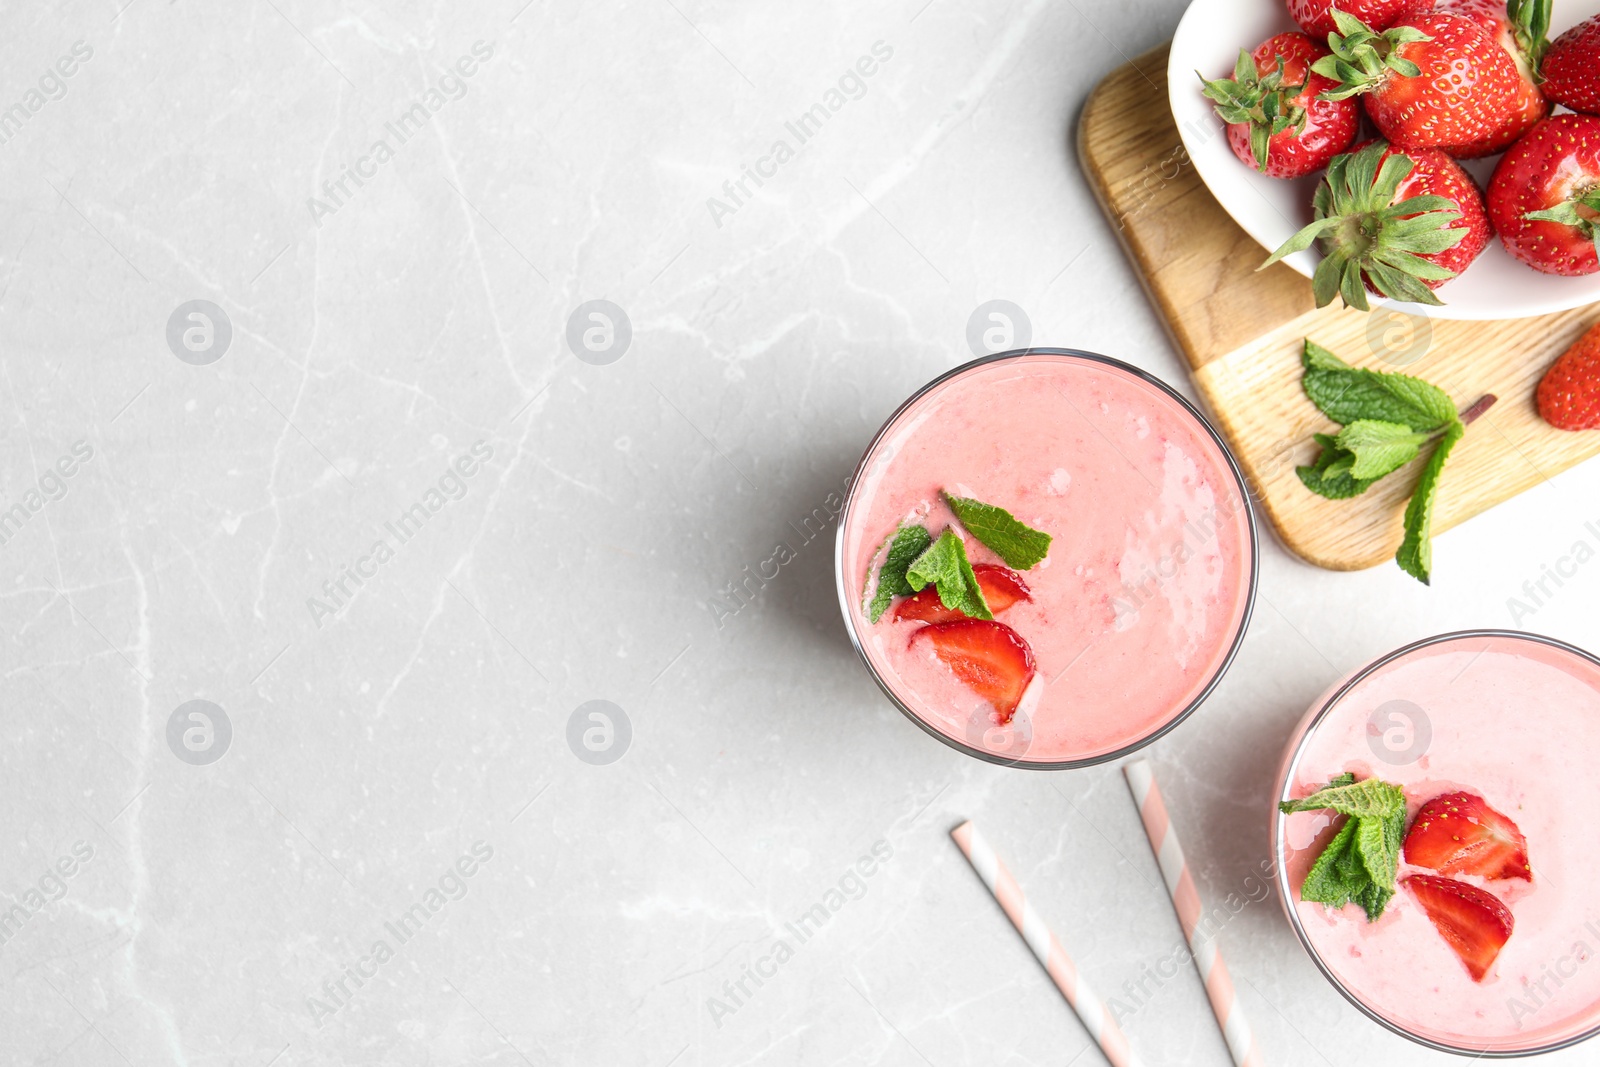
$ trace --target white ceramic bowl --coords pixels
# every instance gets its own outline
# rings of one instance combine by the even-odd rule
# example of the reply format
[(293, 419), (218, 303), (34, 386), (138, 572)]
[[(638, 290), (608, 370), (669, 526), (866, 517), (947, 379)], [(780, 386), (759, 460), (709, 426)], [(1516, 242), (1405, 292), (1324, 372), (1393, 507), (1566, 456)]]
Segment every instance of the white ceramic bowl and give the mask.
[[(1285, 180), (1266, 177), (1239, 161), (1231, 150), (1212, 102), (1203, 96), (1197, 70), (1214, 79), (1230, 75), (1241, 47), (1251, 49), (1276, 33), (1297, 29), (1282, 0), (1192, 0), (1180, 23), (1171, 48), (1168, 71), (1170, 104), (1187, 152), (1202, 180), (1232, 218), (1270, 253), (1312, 219), (1311, 199), (1319, 177)], [(1396, 302), (1384, 305), (1443, 319), (1512, 319), (1560, 311), (1600, 301), (1600, 273), (1574, 279), (1542, 274), (1512, 258), (1495, 239), (1466, 271), (1437, 290), (1443, 308)], [(1600, 11), (1600, 0), (1554, 0), (1551, 37)], [(1321, 254), (1314, 248), (1285, 259), (1296, 270), (1310, 278)], [(1498, 156), (1484, 161), (1467, 161), (1466, 166), (1485, 186)]]

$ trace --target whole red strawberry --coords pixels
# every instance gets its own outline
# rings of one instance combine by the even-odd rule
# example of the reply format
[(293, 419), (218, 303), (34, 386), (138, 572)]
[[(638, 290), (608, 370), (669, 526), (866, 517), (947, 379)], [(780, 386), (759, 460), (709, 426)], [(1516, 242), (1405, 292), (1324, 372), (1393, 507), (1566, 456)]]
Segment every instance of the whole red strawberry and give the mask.
[(1559, 358), (1546, 373), (1537, 390), (1537, 406), (1542, 419), (1557, 429), (1574, 431), (1600, 428), (1600, 325), (1593, 326)]
[(1446, 147), (1444, 151), (1457, 158), (1478, 158), (1502, 152), (1551, 112), (1552, 104), (1541, 88), (1537, 72), (1549, 43), (1547, 38), (1552, 0), (1440, 0), (1437, 10), (1473, 20), (1512, 58), (1518, 70), (1518, 81), (1510, 113), (1494, 133), (1471, 143)]
[(1328, 39), (1333, 54), (1314, 63), (1313, 71), (1340, 80), (1340, 87), (1323, 94), (1333, 100), (1363, 95), (1367, 112), (1384, 137), (1403, 149), (1469, 144), (1495, 134), (1512, 113), (1521, 78), (1512, 57), (1475, 21), (1458, 15), (1435, 13), (1404, 17), (1383, 32), (1377, 32), (1336, 8), (1333, 15), (1340, 29)]
[(1561, 113), (1543, 121), (1507, 151), (1497, 166), (1489, 186), (1489, 213), (1504, 247), (1515, 257), (1542, 272), (1570, 276), (1590, 274), (1600, 269), (1596, 253), (1596, 220), (1600, 218), (1600, 116)]
[[(1386, 29), (1400, 18), (1427, 12), (1433, 8), (1435, 0), (1339, 0), (1336, 7), (1378, 30)], [(1337, 29), (1332, 13), (1335, 4), (1334, 0), (1287, 0), (1287, 7), (1291, 16), (1305, 32), (1320, 40)]]
[(1443, 303), (1430, 291), (1464, 271), (1486, 246), (1492, 232), (1481, 194), (1473, 180), (1454, 160), (1437, 149), (1400, 150), (1382, 141), (1370, 141), (1333, 160), (1313, 199), (1314, 220), (1273, 253), (1263, 266), (1318, 243), (1325, 255), (1311, 279), (1319, 308), (1340, 295), (1345, 305), (1368, 311), (1367, 290), (1392, 299), (1436, 305)]
[(1230, 147), (1241, 161), (1272, 177), (1295, 178), (1318, 171), (1353, 143), (1358, 129), (1360, 109), (1354, 100), (1323, 100), (1318, 95), (1337, 86), (1335, 80), (1310, 72), (1312, 63), (1332, 53), (1303, 34), (1288, 31), (1266, 40), (1251, 53), (1242, 49), (1232, 77), (1204, 82), (1204, 95), (1217, 102), (1216, 112), (1227, 122)]
[(1600, 115), (1600, 14), (1578, 24), (1559, 36), (1549, 47), (1540, 69), (1544, 79), (1543, 90), (1549, 98), (1576, 111)]

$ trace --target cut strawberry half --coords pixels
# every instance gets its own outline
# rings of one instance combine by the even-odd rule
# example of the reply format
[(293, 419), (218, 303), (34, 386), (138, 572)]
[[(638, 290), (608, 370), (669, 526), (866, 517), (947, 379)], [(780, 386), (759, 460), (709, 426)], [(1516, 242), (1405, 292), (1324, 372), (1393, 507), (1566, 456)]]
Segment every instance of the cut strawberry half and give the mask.
[(1484, 798), (1470, 792), (1460, 791), (1438, 796), (1424, 804), (1415, 817), (1403, 845), (1405, 862), (1449, 875), (1474, 875), (1489, 879), (1531, 878), (1525, 837), (1511, 819), (1489, 805)]
[[(999, 614), (1018, 601), (1031, 601), (1031, 592), (1019, 574), (1004, 566), (992, 564), (973, 565), (973, 570), (984, 599), (992, 614)], [(958, 610), (944, 606), (935, 587), (930, 585), (899, 604), (893, 617), (897, 620), (910, 620), (938, 623), (958, 621), (969, 617)]]
[(1482, 981), (1513, 931), (1513, 914), (1497, 897), (1472, 885), (1452, 879), (1429, 875), (1411, 875), (1401, 881), (1412, 892), (1439, 932), (1460, 957), (1475, 981)]
[(994, 707), (1001, 726), (1009, 723), (1037, 669), (1029, 644), (1009, 626), (995, 621), (964, 619), (959, 621), (930, 624), (917, 630), (911, 637), (911, 643), (928, 642), (936, 656), (965, 684)]

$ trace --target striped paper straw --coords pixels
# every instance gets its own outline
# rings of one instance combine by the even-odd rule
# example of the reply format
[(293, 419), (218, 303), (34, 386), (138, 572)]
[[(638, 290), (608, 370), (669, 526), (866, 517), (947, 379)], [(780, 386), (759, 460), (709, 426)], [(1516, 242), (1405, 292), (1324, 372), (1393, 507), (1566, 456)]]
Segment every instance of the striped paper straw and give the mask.
[(1196, 937), (1202, 906), (1176, 833), (1172, 826), (1149, 760), (1139, 758), (1123, 766), (1127, 782), (1140, 811), (1141, 818), (1199, 974), (1203, 981), (1214, 1013), (1234, 1061), (1240, 1067), (1263, 1067), (1262, 1053), (1247, 1022), (1230, 975), (1218, 949), (1215, 936), (1199, 941)]
[(953, 838), (1055, 984), (1114, 1067), (1141, 1067), (1125, 1035), (1107, 1011), (1103, 1001), (1083, 983), (1074, 963), (1024, 895), (1017, 882), (973, 823), (968, 820), (952, 831)]

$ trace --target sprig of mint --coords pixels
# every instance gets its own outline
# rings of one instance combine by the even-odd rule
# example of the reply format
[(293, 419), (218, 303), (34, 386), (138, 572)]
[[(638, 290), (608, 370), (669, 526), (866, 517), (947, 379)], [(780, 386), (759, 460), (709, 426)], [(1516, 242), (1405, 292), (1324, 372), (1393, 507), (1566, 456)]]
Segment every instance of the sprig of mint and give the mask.
[(1405, 536), (1395, 558), (1402, 570), (1428, 585), (1431, 577), (1431, 527), (1440, 478), (1451, 450), (1464, 435), (1466, 425), (1495, 401), (1490, 395), (1462, 414), (1446, 392), (1429, 383), (1407, 375), (1352, 367), (1308, 338), (1304, 343), (1302, 384), (1308, 398), (1329, 418), (1343, 425), (1338, 435), (1314, 434), (1321, 451), (1313, 463), (1296, 469), (1306, 488), (1328, 499), (1346, 499), (1364, 493), (1374, 482), (1413, 461), (1430, 442), (1435, 444), (1404, 516)]
[(1330, 351), (1307, 339), (1304, 348), (1304, 388), (1311, 400), (1331, 419), (1342, 424), (1368, 419), (1404, 424), (1414, 429), (1442, 426), (1457, 417), (1456, 407), (1447, 394), (1426, 382), (1406, 375), (1351, 367)]
[(1301, 800), (1280, 802), (1281, 813), (1328, 810), (1348, 816), (1347, 821), (1313, 864), (1300, 888), (1301, 899), (1340, 908), (1353, 901), (1363, 908), (1369, 921), (1377, 921), (1394, 893), (1406, 817), (1406, 801), (1401, 787), (1371, 777), (1358, 783), (1351, 772), (1331, 779), (1326, 787)]
[(914, 591), (920, 591), (930, 585), (935, 585), (941, 603), (947, 608), (961, 612), (971, 618), (989, 620), (993, 618), (967, 556), (962, 538), (948, 527), (938, 539), (911, 564), (906, 573), (906, 581)]
[[(866, 607), (870, 622), (876, 624), (896, 596), (910, 596), (933, 584), (943, 605), (973, 618), (988, 620), (993, 618), (966, 553), (965, 544), (953, 528), (947, 528), (936, 541), (921, 524), (903, 524), (890, 539), (873, 594)], [(1010, 566), (1023, 571), (1037, 565), (1048, 552), (1053, 537), (1026, 525), (1005, 509), (972, 498), (958, 497), (946, 490), (942, 494), (963, 527)]]
[(1048, 552), (1052, 537), (1019, 521), (1008, 510), (970, 498), (958, 497), (945, 490), (943, 495), (962, 526), (980, 542), (993, 551), (1009, 566), (1018, 570), (1028, 570), (1043, 560)]
[(907, 570), (934, 542), (927, 528), (917, 524), (907, 524), (898, 528), (889, 544), (884, 563), (880, 567), (875, 592), (867, 608), (870, 621), (875, 624), (896, 596), (910, 596), (916, 591), (907, 580)]

